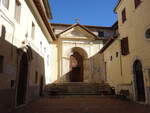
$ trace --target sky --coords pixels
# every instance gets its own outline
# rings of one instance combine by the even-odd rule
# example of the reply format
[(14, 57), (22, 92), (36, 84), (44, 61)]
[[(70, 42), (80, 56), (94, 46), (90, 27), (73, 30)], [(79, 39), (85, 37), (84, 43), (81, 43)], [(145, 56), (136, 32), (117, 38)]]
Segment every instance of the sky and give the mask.
[(53, 18), (50, 22), (55, 23), (73, 24), (76, 23), (75, 19), (78, 18), (80, 19), (79, 23), (82, 25), (87, 25), (104, 26), (109, 26), (113, 25), (116, 21), (117, 20), (117, 16), (113, 11), (118, 1), (119, 0), (49, 0), (52, 12)]

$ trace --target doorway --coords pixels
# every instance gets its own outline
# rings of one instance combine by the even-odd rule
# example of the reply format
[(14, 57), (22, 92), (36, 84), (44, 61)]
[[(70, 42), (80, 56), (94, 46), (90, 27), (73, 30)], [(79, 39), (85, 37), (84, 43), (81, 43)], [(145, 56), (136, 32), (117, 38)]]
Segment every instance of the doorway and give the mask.
[(137, 101), (145, 101), (145, 92), (144, 81), (143, 74), (142, 65), (140, 61), (138, 60), (136, 60), (133, 65), (133, 69), (135, 77), (135, 83), (136, 95)]
[(78, 52), (74, 52), (70, 57), (70, 71), (71, 69), (70, 74), (70, 82), (83, 82), (83, 58)]
[(17, 106), (24, 104), (25, 104), (26, 97), (27, 83), (28, 68), (28, 60), (26, 52), (25, 54), (24, 52), (20, 61), (19, 77), (18, 79), (17, 94)]

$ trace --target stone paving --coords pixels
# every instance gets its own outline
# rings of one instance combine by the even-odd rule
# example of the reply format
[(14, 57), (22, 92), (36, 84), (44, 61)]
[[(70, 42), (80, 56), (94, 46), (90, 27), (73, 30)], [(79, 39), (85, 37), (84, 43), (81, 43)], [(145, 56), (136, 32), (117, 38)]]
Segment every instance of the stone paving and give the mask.
[(92, 96), (88, 97), (59, 97), (51, 98), (45, 97), (35, 101), (31, 103), (24, 107), (20, 108), (15, 111), (11, 112), (14, 113), (150, 113), (150, 106), (146, 105), (133, 103), (134, 102), (124, 101), (119, 99), (106, 97), (101, 97)]

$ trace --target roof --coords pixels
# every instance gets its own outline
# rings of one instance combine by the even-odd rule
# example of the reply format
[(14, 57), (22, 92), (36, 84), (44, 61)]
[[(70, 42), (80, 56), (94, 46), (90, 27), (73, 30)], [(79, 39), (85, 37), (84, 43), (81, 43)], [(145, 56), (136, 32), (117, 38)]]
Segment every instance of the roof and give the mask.
[[(112, 26), (110, 27), (103, 26), (99, 26), (85, 25), (81, 25), (87, 28), (95, 28), (104, 29), (108, 29), (112, 30)], [(75, 24), (71, 24), (57, 23), (51, 23), (52, 26), (63, 26), (68, 27), (73, 25)]]
[[(89, 33), (90, 34), (94, 36), (95, 38), (95, 40), (104, 40), (104, 38), (97, 38), (99, 37), (90, 31), (84, 26), (77, 23), (78, 24), (74, 24), (69, 27), (63, 31), (58, 34), (57, 33), (57, 37), (60, 37), (58, 36), (69, 30), (77, 26), (81, 27), (83, 29)], [(106, 39), (105, 38), (105, 40), (106, 40)]]
[(114, 11), (116, 14), (116, 10), (122, 0), (118, 0), (118, 2), (115, 8), (114, 7)]
[(48, 21), (47, 15), (45, 13), (39, 0), (33, 0), (35, 5), (37, 8), (40, 14), (40, 15), (42, 18), (45, 25), (48, 30), (48, 31), (54, 41), (56, 38), (56, 37), (53, 32), (51, 26)]
[(49, 19), (52, 19), (52, 14), (49, 1), (47, 0), (43, 0), (44, 6), (46, 10), (47, 15)]

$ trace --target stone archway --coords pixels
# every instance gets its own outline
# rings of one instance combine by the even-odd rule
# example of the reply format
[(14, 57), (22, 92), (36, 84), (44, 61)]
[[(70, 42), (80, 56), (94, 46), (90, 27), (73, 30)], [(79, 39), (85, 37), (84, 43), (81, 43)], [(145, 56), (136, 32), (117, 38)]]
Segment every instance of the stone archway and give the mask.
[(77, 47), (76, 47), (72, 49), (72, 55), (70, 55), (70, 62), (69, 66), (70, 70), (70, 75), (69, 76), (70, 82), (83, 82), (84, 76), (84, 61), (87, 56), (86, 52), (81, 48)]
[(136, 96), (137, 101), (145, 101), (145, 93), (144, 80), (142, 66), (142, 62), (141, 64), (140, 60), (136, 60), (133, 65), (134, 77), (135, 82)]
[(18, 70), (17, 84), (16, 87), (16, 99), (15, 103), (17, 107), (18, 106), (22, 105), (26, 103), (26, 96), (27, 92), (28, 80), (29, 66), (30, 66), (29, 64), (33, 58), (32, 50), (30, 46), (26, 45), (21, 48), (19, 48), (17, 49), (18, 57), (18, 63), (19, 61)]
[(19, 71), (19, 75), (17, 89), (17, 106), (24, 104), (25, 104), (26, 93), (27, 87), (27, 83), (28, 69), (28, 60), (27, 53), (24, 52), (22, 55), (20, 62), (20, 66), (18, 67), (20, 67)]
[(83, 82), (83, 57), (79, 54), (81, 53), (75, 52), (70, 56), (70, 82)]

